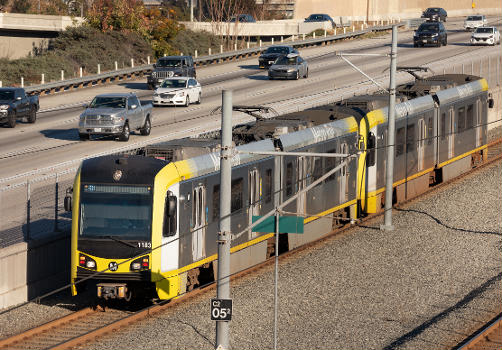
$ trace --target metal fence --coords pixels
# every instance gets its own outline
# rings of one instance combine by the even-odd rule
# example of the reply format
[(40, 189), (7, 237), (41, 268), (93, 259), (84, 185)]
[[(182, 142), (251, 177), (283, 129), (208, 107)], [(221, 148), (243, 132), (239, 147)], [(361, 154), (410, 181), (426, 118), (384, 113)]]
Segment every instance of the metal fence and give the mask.
[(72, 186), (74, 178), (74, 172), (65, 172), (29, 180), (25, 183), (0, 189), (0, 248), (21, 242), (27, 242), (44, 238), (48, 238), (52, 235), (58, 235), (62, 232), (69, 232), (71, 225), (71, 214), (64, 211), (64, 198), (66, 189)]

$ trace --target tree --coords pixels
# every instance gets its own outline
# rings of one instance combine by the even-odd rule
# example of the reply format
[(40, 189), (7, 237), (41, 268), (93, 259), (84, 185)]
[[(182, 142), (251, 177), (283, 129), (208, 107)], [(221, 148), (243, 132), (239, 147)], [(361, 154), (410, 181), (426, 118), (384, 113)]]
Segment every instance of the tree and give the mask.
[(32, 6), (30, 1), (28, 0), (14, 0), (12, 5), (11, 12), (16, 13), (28, 13)]

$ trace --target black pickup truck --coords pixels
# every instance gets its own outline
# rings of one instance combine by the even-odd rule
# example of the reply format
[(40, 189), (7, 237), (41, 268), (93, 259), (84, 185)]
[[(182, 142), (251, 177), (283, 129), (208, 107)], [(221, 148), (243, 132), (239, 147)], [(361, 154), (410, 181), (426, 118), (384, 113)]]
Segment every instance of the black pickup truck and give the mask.
[(36, 119), (36, 115), (39, 108), (39, 100), (38, 96), (28, 96), (23, 88), (5, 87), (7, 88), (0, 88), (0, 123), (5, 123), (9, 128), (15, 128), (17, 119), (24, 118), (30, 123), (35, 123)]

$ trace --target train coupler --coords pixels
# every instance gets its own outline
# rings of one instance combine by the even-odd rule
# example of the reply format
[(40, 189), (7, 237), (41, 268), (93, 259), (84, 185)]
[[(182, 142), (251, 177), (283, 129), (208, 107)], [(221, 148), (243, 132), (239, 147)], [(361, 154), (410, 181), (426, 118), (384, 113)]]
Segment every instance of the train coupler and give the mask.
[(95, 286), (97, 286), (97, 297), (102, 298), (106, 300), (111, 299), (124, 299), (128, 302), (131, 298), (131, 292), (128, 288), (126, 283), (99, 283)]

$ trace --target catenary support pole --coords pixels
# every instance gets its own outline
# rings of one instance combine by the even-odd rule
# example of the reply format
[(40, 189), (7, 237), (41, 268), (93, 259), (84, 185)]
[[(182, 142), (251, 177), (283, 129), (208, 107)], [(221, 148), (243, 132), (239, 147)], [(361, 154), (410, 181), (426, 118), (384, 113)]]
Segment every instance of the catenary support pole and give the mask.
[[(278, 270), (279, 240), (278, 219), (280, 213), (276, 210), (276, 220), (275, 243), (275, 273), (274, 296), (274, 350), (278, 349), (277, 348), (277, 340), (278, 318)], [(278, 208), (281, 202), (281, 172), (282, 156), (275, 156), (274, 159), (274, 201), (274, 207)], [(280, 151), (280, 149), (276, 149), (276, 151)]]
[[(220, 176), (221, 191), (220, 198), (220, 224), (218, 236), (218, 258), (217, 281), (217, 299), (230, 299), (230, 269), (231, 221), (230, 217), (231, 209), (230, 205), (231, 201), (231, 168), (232, 146), (232, 90), (223, 90), (222, 95), (222, 120), (221, 133), (222, 137), (221, 141)], [(229, 321), (217, 321), (216, 326), (216, 339), (215, 348), (229, 349)]]
[(396, 87), (395, 82), (397, 54), (397, 25), (392, 25), (392, 40), (390, 72), (389, 102), (388, 115), (387, 151), (386, 174), (385, 201), (384, 224), (379, 227), (383, 230), (393, 230), (394, 228), (392, 224), (392, 210), (393, 188), (393, 177), (395, 150), (395, 107)]

